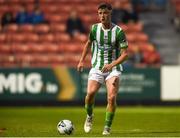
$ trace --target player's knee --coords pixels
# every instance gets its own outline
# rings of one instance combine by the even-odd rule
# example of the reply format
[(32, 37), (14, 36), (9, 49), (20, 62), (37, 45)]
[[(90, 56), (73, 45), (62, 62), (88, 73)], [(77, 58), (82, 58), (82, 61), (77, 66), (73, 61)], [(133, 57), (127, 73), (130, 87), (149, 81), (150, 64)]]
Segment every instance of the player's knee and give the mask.
[(91, 96), (95, 95), (95, 94), (97, 90), (92, 88), (88, 90), (87, 95)]
[(86, 96), (88, 99), (92, 99), (95, 95), (96, 92), (94, 91), (88, 91)]
[(109, 95), (108, 98), (108, 104), (113, 105), (115, 104), (116, 99), (116, 95), (112, 94), (113, 95)]

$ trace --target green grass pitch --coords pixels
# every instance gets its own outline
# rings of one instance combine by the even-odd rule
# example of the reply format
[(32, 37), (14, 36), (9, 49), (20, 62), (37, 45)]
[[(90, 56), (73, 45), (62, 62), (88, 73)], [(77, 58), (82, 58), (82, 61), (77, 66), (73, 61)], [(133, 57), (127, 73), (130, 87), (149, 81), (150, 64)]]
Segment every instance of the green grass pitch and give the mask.
[[(85, 134), (83, 130), (83, 124), (86, 116), (85, 111), (83, 107), (0, 107), (0, 137), (6, 136), (15, 137), (21, 137), (27, 136), (36, 137), (102, 137), (102, 131), (104, 123), (105, 113), (105, 107), (95, 107), (94, 114), (94, 122), (92, 131), (88, 134)], [(118, 106), (112, 127), (112, 133), (109, 137), (148, 137), (150, 136), (155, 137), (161, 137), (159, 136), (171, 137), (180, 136), (180, 107), (122, 107)], [(69, 136), (67, 135), (60, 135), (57, 131), (56, 126), (58, 122), (63, 119), (68, 119), (72, 121), (75, 126), (75, 130), (73, 134)]]

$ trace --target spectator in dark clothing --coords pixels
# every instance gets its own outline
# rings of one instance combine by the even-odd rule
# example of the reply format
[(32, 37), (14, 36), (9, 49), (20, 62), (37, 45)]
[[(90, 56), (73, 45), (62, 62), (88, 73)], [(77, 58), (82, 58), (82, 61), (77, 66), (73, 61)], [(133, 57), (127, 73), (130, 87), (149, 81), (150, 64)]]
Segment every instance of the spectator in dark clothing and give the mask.
[(6, 25), (10, 24), (15, 23), (15, 20), (14, 20), (12, 12), (7, 12), (3, 14), (2, 17), (1, 22), (1, 26), (4, 27)]
[(86, 31), (83, 24), (81, 18), (80, 20), (80, 16), (79, 18), (76, 11), (72, 11), (70, 14), (70, 15), (66, 23), (66, 32), (72, 37), (79, 33), (86, 33)]
[(136, 11), (134, 10), (132, 5), (131, 4), (127, 4), (125, 8), (127, 10), (125, 10), (122, 18), (122, 22), (126, 24), (126, 23), (131, 22), (137, 22), (139, 18), (138, 19), (138, 15)]
[(121, 1), (117, 0), (115, 1), (114, 1), (112, 13), (112, 17), (111, 15), (112, 19), (111, 17), (113, 23), (117, 24), (122, 22), (122, 19), (124, 15), (125, 11), (121, 6)]
[(43, 12), (40, 10), (39, 6), (35, 6), (34, 11), (30, 14), (29, 18), (29, 22), (33, 24), (46, 23), (48, 22), (45, 20)]
[(15, 20), (17, 24), (24, 24), (29, 23), (29, 15), (26, 9), (26, 6), (25, 5), (21, 5), (21, 6), (18, 13), (17, 14)]

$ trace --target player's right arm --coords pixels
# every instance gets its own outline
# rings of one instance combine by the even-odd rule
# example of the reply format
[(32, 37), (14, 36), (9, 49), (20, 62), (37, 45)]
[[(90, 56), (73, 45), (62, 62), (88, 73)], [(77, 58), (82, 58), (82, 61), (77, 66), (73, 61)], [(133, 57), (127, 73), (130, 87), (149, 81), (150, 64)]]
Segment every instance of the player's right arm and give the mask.
[(89, 35), (88, 40), (85, 45), (80, 59), (79, 63), (77, 67), (77, 70), (81, 72), (83, 70), (84, 64), (85, 59), (90, 48), (92, 44), (92, 42), (96, 39), (94, 37), (95, 31), (97, 27), (97, 25), (92, 25)]
[(84, 62), (87, 55), (90, 47), (92, 43), (92, 42), (89, 38), (85, 45), (83, 49), (83, 51), (79, 62), (77, 68), (78, 71), (82, 72), (84, 66)]

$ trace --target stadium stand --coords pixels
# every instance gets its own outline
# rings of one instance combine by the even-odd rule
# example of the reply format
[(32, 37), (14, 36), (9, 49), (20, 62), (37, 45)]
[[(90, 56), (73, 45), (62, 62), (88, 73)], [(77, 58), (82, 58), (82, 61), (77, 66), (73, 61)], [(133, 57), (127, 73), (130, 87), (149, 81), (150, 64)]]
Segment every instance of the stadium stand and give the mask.
[(168, 9), (169, 17), (174, 26), (177, 31), (180, 31), (180, 1), (178, 0), (170, 0), (168, 3)]
[[(68, 17), (71, 10), (74, 9), (78, 11), (79, 15), (84, 23), (88, 31), (92, 24), (98, 22), (97, 11), (97, 5), (105, 0), (75, 0), (71, 1), (65, 0), (28, 0), (24, 1), (18, 0), (12, 0), (8, 1), (4, 0), (0, 0), (0, 18), (6, 11), (12, 11), (15, 16), (22, 3), (27, 6), (28, 11), (32, 11), (34, 4), (38, 4), (45, 16), (45, 18), (48, 22), (48, 24), (36, 24), (38, 25), (26, 24), (18, 25), (14, 23), (6, 26), (0, 29), (0, 54), (2, 55), (0, 60), (1, 64), (1, 67), (33, 67), (61, 65), (64, 65), (72, 67), (76, 67), (83, 48), (84, 43), (87, 39), (87, 35), (82, 34), (77, 37), (73, 39), (65, 32), (66, 28), (65, 23)], [(134, 61), (133, 66), (143, 67), (148, 66), (160, 65), (161, 61), (160, 56), (156, 48), (149, 40), (149, 36), (144, 32), (143, 27), (143, 22), (139, 21), (135, 23), (130, 22), (126, 24), (119, 23), (126, 33), (129, 44), (129, 51), (133, 56), (138, 50), (143, 58), (136, 64)], [(130, 0), (122, 0), (122, 5), (130, 4)], [(90, 65), (90, 55), (89, 53), (87, 60), (88, 61), (86, 65), (88, 68)], [(153, 54), (153, 59), (148, 57)]]

